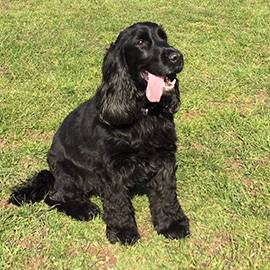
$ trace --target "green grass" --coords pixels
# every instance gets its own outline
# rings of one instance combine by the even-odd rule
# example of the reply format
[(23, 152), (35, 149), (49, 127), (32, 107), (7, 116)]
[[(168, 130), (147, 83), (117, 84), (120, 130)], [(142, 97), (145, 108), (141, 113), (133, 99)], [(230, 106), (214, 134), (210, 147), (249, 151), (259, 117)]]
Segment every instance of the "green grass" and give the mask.
[[(270, 78), (270, 1), (257, 0), (227, 1), (185, 1), (129, 0), (117, 1), (25, 0), (15, 1), (0, 0), (0, 212), (0, 269), (205, 269), (270, 269)], [(109, 244), (105, 236), (105, 225), (100, 216), (90, 222), (78, 222), (49, 208), (42, 203), (17, 208), (6, 204), (10, 188), (41, 169), (47, 168), (46, 157), (54, 133), (66, 115), (79, 104), (93, 95), (101, 80), (101, 63), (106, 49), (121, 30), (135, 22), (148, 20), (163, 24), (168, 34), (170, 43), (182, 51), (185, 58), (185, 69), (179, 77), (181, 88), (182, 106), (175, 119), (178, 136), (178, 194), (183, 208), (191, 220), (192, 237), (179, 241), (170, 241), (159, 235), (153, 230), (147, 196), (136, 195), (133, 199), (139, 229), (142, 239), (132, 247)], [(95, 202), (101, 206), (100, 200), (95, 197)]]

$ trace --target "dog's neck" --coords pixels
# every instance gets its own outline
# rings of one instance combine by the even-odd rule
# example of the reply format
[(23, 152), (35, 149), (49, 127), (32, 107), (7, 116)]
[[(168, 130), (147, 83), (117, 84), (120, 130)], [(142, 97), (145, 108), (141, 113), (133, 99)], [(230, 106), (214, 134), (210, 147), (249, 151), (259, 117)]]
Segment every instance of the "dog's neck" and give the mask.
[(147, 108), (142, 108), (141, 111), (142, 115), (145, 117), (148, 115), (149, 109)]
[(140, 113), (141, 117), (145, 117), (153, 115), (159, 115), (161, 112), (159, 107), (156, 103), (154, 104), (148, 103), (150, 104), (144, 104), (146, 105), (142, 107), (140, 111)]

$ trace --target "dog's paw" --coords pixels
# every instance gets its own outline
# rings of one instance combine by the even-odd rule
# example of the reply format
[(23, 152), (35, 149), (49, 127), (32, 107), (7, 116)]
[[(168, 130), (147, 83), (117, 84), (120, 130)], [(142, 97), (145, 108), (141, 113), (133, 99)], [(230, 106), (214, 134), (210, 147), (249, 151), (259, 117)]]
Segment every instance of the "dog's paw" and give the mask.
[(119, 230), (112, 229), (107, 227), (107, 233), (106, 231), (107, 237), (112, 244), (114, 244), (117, 242), (119, 242), (124, 245), (132, 245), (136, 243), (140, 238), (140, 236), (138, 233), (137, 228), (123, 228)]
[(100, 210), (98, 206), (95, 204), (89, 201), (90, 202), (72, 202), (56, 206), (57, 207), (59, 211), (64, 212), (69, 216), (70, 216), (75, 219), (82, 221), (88, 221), (92, 219), (97, 215), (100, 214)]
[(173, 222), (168, 228), (160, 230), (160, 231), (157, 233), (162, 234), (167, 238), (172, 239), (177, 239), (184, 238), (190, 235), (189, 223), (188, 219), (185, 219), (185, 220), (178, 222)]

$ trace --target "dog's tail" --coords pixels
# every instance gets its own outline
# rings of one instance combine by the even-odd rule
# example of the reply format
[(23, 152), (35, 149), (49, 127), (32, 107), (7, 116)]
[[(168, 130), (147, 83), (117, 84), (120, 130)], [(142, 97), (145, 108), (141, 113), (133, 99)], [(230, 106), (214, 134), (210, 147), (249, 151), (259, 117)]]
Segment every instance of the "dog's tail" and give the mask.
[(44, 198), (49, 191), (53, 186), (55, 180), (54, 177), (50, 171), (44, 170), (40, 172), (35, 176), (33, 178), (27, 179), (27, 181), (20, 185), (15, 187), (12, 189), (12, 193), (8, 202), (16, 205), (20, 206), (25, 203), (31, 203), (38, 202), (44, 199)]

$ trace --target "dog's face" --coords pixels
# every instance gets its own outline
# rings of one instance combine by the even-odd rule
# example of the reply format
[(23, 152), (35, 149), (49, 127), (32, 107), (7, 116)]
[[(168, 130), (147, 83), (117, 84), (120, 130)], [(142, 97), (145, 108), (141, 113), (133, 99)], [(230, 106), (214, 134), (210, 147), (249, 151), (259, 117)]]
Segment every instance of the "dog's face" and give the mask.
[(140, 87), (145, 89), (149, 80), (149, 74), (155, 75), (164, 79), (164, 87), (166, 92), (172, 90), (175, 83), (176, 74), (182, 71), (184, 63), (182, 55), (180, 51), (170, 46), (167, 41), (167, 36), (162, 27), (154, 23), (145, 22), (147, 23), (138, 23), (123, 31), (119, 36), (117, 42), (121, 40), (121, 44), (125, 47), (123, 48), (126, 62), (133, 79)]
[(141, 110), (146, 107), (151, 107), (152, 104), (157, 105), (162, 110), (172, 114), (178, 110), (180, 102), (178, 83), (176, 76), (183, 68), (184, 62), (181, 52), (170, 46), (167, 41), (167, 36), (162, 27), (154, 23), (146, 22), (135, 24), (127, 28), (120, 33), (116, 41), (112, 43), (105, 56), (102, 69), (103, 75), (103, 79), (102, 84), (97, 93), (97, 107), (100, 112), (100, 120), (106, 124), (115, 125), (123, 125), (132, 123), (136, 119), (141, 118)]

